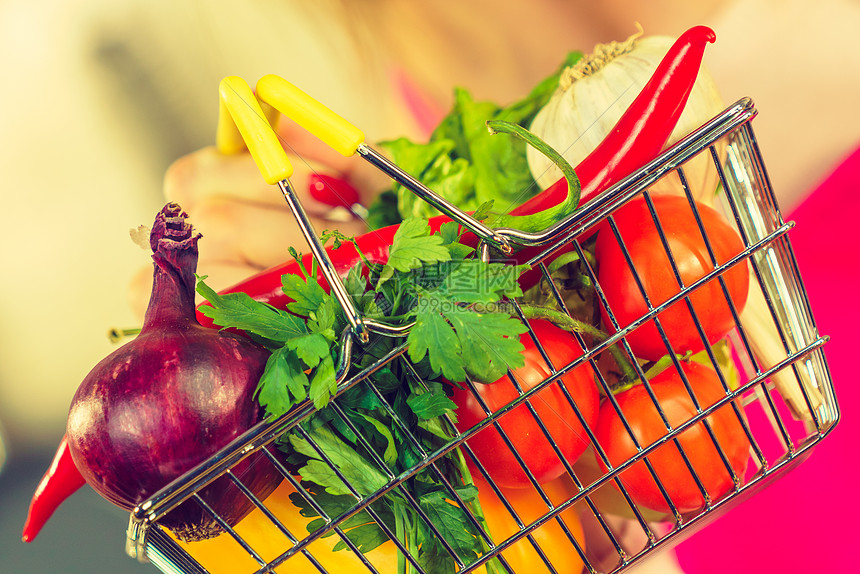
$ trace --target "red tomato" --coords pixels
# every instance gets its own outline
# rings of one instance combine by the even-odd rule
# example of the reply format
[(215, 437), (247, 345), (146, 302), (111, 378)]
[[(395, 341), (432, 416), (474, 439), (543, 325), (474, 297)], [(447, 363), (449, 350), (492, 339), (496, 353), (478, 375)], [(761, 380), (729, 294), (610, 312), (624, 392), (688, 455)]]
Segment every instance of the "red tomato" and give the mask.
[[(650, 302), (656, 307), (681, 291), (645, 198), (636, 198), (618, 210), (613, 216), (626, 248)], [(706, 244), (686, 197), (663, 195), (651, 198), (684, 286), (688, 286), (714, 269)], [(648, 307), (614, 234), (606, 225), (599, 232), (595, 247), (598, 264), (598, 280), (613, 314), (622, 328), (646, 314)], [(689, 296), (698, 319), (710, 344), (722, 338), (734, 327), (733, 317), (718, 279), (714, 278), (693, 292)], [(682, 299), (657, 316), (675, 353), (698, 352), (705, 347), (686, 302)], [(697, 208), (719, 265), (743, 251), (744, 247), (739, 235), (717, 211), (700, 203)], [(629, 334), (627, 340), (636, 356), (655, 361), (669, 352), (653, 320), (649, 321)], [(749, 270), (742, 262), (722, 274), (730, 296), (739, 313), (745, 305), (749, 284)], [(602, 309), (604, 324), (612, 329), (606, 310)]]
[[(734, 490), (734, 480), (722, 460), (704, 424), (700, 422), (680, 433), (676, 438), (712, 501)], [(646, 456), (676, 508), (682, 513), (696, 511), (705, 506), (702, 493), (676, 445), (672, 440)], [(644, 448), (656, 442), (669, 433), (645, 386), (640, 384), (616, 395), (617, 402), (638, 443)], [(750, 454), (750, 444), (733, 408), (728, 403), (707, 417), (714, 435), (736, 476), (742, 480)], [(668, 368), (650, 381), (658, 402), (670, 425), (675, 428), (694, 417), (697, 412), (678, 371)], [(635, 455), (638, 451), (613, 405), (607, 399), (601, 407), (595, 436), (613, 466), (617, 466)], [(669, 514), (670, 508), (645, 463), (639, 461), (620, 474), (621, 481), (633, 500), (644, 507)], [(681, 365), (702, 409), (708, 408), (726, 395), (715, 371), (709, 367), (693, 362)], [(605, 473), (606, 468), (599, 456), (597, 461)]]
[[(539, 483), (545, 483), (561, 476), (566, 469), (526, 404), (524, 403), (499, 418), (499, 423), (516, 450)], [(589, 438), (557, 380), (536, 394), (528, 401), (567, 460), (572, 464), (588, 446)], [(509, 488), (521, 488), (531, 485), (526, 474), (496, 428), (490, 424), (466, 442), (494, 480), (501, 486)], [(589, 427), (595, 425), (599, 406), (599, 395), (590, 364), (584, 363), (560, 379), (569, 393)], [(562, 368), (582, 355), (579, 344), (571, 334), (546, 321), (532, 321), (530, 325), (556, 370)], [(551, 376), (551, 370), (528, 333), (520, 336), (524, 347), (525, 365), (512, 372), (524, 393)], [(454, 386), (452, 400), (457, 404), (458, 430), (465, 431), (486, 418), (485, 412), (476, 396), (467, 388)], [(477, 393), (491, 412), (496, 412), (519, 396), (517, 389), (508, 377), (504, 376), (492, 384), (475, 383)]]

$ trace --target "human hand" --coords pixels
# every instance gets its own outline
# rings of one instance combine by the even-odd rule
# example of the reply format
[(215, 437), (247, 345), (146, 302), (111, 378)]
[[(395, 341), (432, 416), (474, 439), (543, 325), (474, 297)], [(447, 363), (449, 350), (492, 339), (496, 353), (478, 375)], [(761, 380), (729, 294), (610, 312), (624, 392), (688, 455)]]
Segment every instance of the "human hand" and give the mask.
[[(167, 170), (164, 181), (165, 202), (177, 202), (189, 215), (189, 219), (202, 235), (197, 274), (207, 276), (207, 283), (217, 290), (228, 287), (253, 274), (290, 258), (288, 248), (293, 247), (300, 252), (307, 252), (307, 244), (278, 188), (266, 183), (248, 152), (228, 156), (211, 145), (176, 160)], [(338, 209), (316, 201), (308, 194), (311, 174), (333, 175), (347, 181), (358, 190), (361, 204), (368, 205), (386, 183), (386, 177), (358, 158), (341, 156), (293, 124), (284, 120), (278, 132), (294, 168), (290, 181), (317, 233), (335, 228), (347, 235), (355, 235), (367, 229), (365, 223), (342, 208)], [(151, 286), (152, 267), (147, 265), (132, 278), (129, 295), (131, 306), (140, 317), (144, 315)]]

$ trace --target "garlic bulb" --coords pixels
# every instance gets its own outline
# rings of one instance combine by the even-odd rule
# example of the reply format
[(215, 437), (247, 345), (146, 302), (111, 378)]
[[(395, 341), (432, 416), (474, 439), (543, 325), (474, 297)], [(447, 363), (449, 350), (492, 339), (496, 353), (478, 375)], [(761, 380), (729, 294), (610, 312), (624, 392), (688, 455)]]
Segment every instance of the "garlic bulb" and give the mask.
[[(575, 166), (600, 143), (644, 86), (675, 40), (671, 37), (657, 36), (641, 37), (637, 33), (625, 41), (597, 45), (593, 53), (584, 57), (562, 73), (557, 90), (547, 105), (538, 112), (529, 129), (553, 147)], [(712, 76), (703, 65), (685, 108), (668, 142), (671, 145), (725, 109)], [(696, 195), (710, 203), (709, 196), (716, 190), (717, 176), (709, 155), (696, 157), (683, 169)], [(561, 172), (541, 153), (528, 148), (527, 155), (530, 172), (543, 190), (562, 177)], [(671, 173), (652, 188), (652, 192), (682, 193), (678, 176)]]

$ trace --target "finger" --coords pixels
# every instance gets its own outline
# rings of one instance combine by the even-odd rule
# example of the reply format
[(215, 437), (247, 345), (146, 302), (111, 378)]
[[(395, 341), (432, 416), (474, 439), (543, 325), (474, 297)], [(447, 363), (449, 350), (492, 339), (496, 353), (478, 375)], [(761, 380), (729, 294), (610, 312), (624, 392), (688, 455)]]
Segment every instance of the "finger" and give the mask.
[[(167, 170), (164, 180), (164, 192), (166, 199), (177, 203), (190, 212), (196, 204), (209, 198), (234, 199), (277, 207), (283, 207), (283, 199), (277, 189), (264, 181), (252, 157), (247, 153), (225, 155), (213, 147), (207, 147), (187, 155), (175, 161)], [(338, 157), (334, 166), (317, 159), (318, 155), (313, 153), (301, 158), (292, 158), (295, 172), (290, 179), (292, 185), (301, 195), (307, 190), (311, 173), (334, 175), (348, 181), (358, 190), (362, 205), (370, 205), (376, 195), (389, 186), (390, 182), (385, 175), (357, 157), (346, 158), (330, 150), (324, 156), (329, 160)], [(318, 207), (308, 203), (306, 209), (319, 211)], [(343, 166), (350, 166), (349, 170), (343, 170)]]
[[(275, 209), (257, 204), (223, 200), (212, 198), (206, 202), (198, 204), (193, 213), (189, 212), (190, 219), (203, 237), (200, 244), (200, 256), (201, 264), (205, 261), (236, 262), (259, 267), (267, 267), (285, 261), (289, 256), (289, 246), (301, 251), (308, 252), (307, 243), (290, 211), (285, 207)], [(313, 209), (306, 209), (317, 235), (326, 229), (338, 229), (349, 236), (360, 233), (366, 228), (361, 221), (355, 220), (334, 223), (325, 219), (327, 213), (332, 212), (332, 208), (316, 204)]]
[(308, 183), (307, 177), (312, 173), (338, 176), (346, 180), (356, 188), (359, 194), (361, 204), (368, 206), (379, 193), (392, 185), (389, 177), (357, 155), (346, 157), (338, 153), (288, 118), (282, 117), (278, 125), (279, 136), (292, 161), (295, 156), (294, 165), (296, 173), (291, 179), (297, 189), (305, 189)]
[(264, 204), (280, 206), (283, 202), (274, 189), (263, 180), (250, 154), (246, 153), (231, 155), (222, 154), (213, 147), (207, 147), (182, 157), (174, 162), (166, 172), (164, 180), (164, 195), (167, 200), (178, 203), (189, 213), (194, 210), (197, 204), (214, 198), (225, 199), (234, 199)]

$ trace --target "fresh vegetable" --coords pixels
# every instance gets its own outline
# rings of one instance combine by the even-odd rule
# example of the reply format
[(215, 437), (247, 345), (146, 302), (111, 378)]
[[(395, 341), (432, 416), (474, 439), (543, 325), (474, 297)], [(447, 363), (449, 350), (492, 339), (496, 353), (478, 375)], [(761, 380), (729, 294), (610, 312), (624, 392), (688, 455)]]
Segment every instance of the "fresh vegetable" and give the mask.
[[(788, 353), (784, 342), (784, 335), (780, 333), (769, 305), (760, 288), (750, 289), (747, 303), (740, 317), (741, 324), (745, 332), (752, 335), (747, 338), (759, 369), (763, 371), (768, 370), (784, 360)], [(821, 406), (825, 400), (822, 390), (815, 380), (811, 370), (804, 368), (794, 369), (788, 366), (772, 374), (770, 378), (774, 385), (796, 419), (811, 423), (815, 421), (814, 414)], [(790, 301), (772, 301), (778, 314), (781, 305), (792, 305)]]
[[(500, 427), (537, 482), (544, 483), (556, 479), (565, 472), (564, 464), (550, 442), (556, 445), (569, 464), (573, 464), (591, 442), (581, 421), (592, 428), (596, 422), (599, 403), (598, 391), (590, 365), (584, 363), (571, 372), (537, 393), (525, 403), (518, 406), (498, 419)], [(571, 334), (546, 321), (530, 321), (531, 332), (520, 336), (525, 364), (511, 372), (517, 385), (506, 375), (492, 383), (474, 383), (471, 388), (463, 383), (454, 384), (451, 399), (456, 403), (457, 429), (466, 431), (487, 418), (488, 412), (493, 413), (506, 406), (519, 396), (518, 388), (525, 392), (549, 378), (555, 369), (563, 369), (582, 355), (580, 345)], [(507, 488), (527, 488), (532, 483), (501, 433), (491, 424), (466, 441), (480, 463), (496, 483)], [(536, 338), (546, 353), (546, 359), (535, 343)], [(549, 434), (549, 439), (538, 424), (538, 419)], [(573, 400), (574, 407), (566, 395)], [(534, 408), (534, 415), (528, 405)]]
[[(716, 39), (712, 30), (699, 26), (686, 31), (672, 47), (648, 83), (605, 140), (575, 168), (581, 187), (581, 202), (589, 199), (656, 157), (663, 147), (680, 115), (696, 77), (705, 46)], [(394, 223), (355, 238), (354, 246), (346, 242), (341, 249), (328, 248), (326, 252), (339, 273), (345, 274), (360, 262), (359, 249), (371, 263), (386, 263), (388, 250), (399, 223)], [(281, 275), (300, 275), (302, 265), (310, 267), (310, 255), (301, 263), (291, 260), (263, 271), (227, 289), (223, 293), (242, 292), (255, 299), (283, 309), (291, 299), (281, 289)], [(512, 211), (512, 215), (531, 215), (560, 204), (567, 199), (570, 191), (566, 179), (560, 179), (557, 183), (533, 197)], [(442, 179), (435, 181), (427, 170), (413, 168), (415, 176), (445, 196), (448, 184)], [(540, 272), (525, 274), (521, 283), (525, 290), (540, 280)], [(435, 230), (449, 220), (445, 215), (429, 218), (430, 229)], [(532, 249), (525, 249), (516, 255), (519, 261), (525, 261), (536, 252)], [(198, 318), (204, 326), (213, 324), (199, 312)], [(468, 233), (464, 237), (470, 245), (474, 245), (475, 237)], [(516, 188), (525, 196), (528, 185)], [(458, 202), (458, 196), (447, 194), (447, 198)], [(456, 120), (452, 116), (451, 123), (463, 122), (462, 116)], [(523, 144), (514, 138), (502, 138), (518, 144)], [(438, 158), (426, 164), (449, 161)], [(405, 163), (402, 153), (396, 160)], [(510, 199), (510, 205), (520, 200)], [(450, 161), (455, 162), (457, 157), (451, 156)], [(481, 119), (481, 130), (486, 119)], [(418, 147), (417, 153), (426, 153)], [(508, 207), (497, 201), (498, 206)]]
[[(581, 201), (585, 202), (657, 157), (665, 145), (684, 108), (697, 77), (706, 45), (715, 41), (715, 33), (708, 27), (696, 26), (683, 33), (670, 48), (647, 83), (601, 143), (578, 164), (575, 170), (582, 184)], [(512, 211), (513, 215), (529, 214), (563, 201), (567, 194), (566, 183), (561, 179)]]
[[(661, 304), (716, 268), (707, 248), (712, 248), (718, 266), (744, 251), (743, 244), (739, 235), (715, 209), (699, 204), (695, 207), (708, 239), (706, 243), (688, 198), (664, 195), (650, 198), (660, 226), (654, 222), (649, 204), (644, 197), (635, 198), (615, 212), (612, 216), (636, 273), (634, 277), (621, 246), (608, 224), (602, 225), (595, 247), (595, 255), (599, 264), (598, 279), (612, 314), (621, 329), (645, 315), (648, 310), (645, 297), (654, 307)], [(714, 278), (692, 292), (689, 299), (706, 338), (702, 339), (687, 303), (683, 299), (656, 315), (675, 353), (697, 352), (725, 336), (736, 324), (718, 278)], [(655, 361), (670, 352), (662, 339), (656, 323), (652, 320), (635, 329), (626, 338), (636, 356)], [(724, 281), (733, 304), (738, 312), (742, 311), (749, 288), (749, 272), (745, 263), (730, 268), (719, 276)], [(615, 331), (606, 308), (601, 308), (607, 330)], [(661, 228), (665, 236), (671, 259), (660, 236)], [(673, 261), (678, 271), (679, 279), (673, 271)]]
[[(475, 101), (464, 88), (455, 89), (453, 107), (435, 129), (426, 143), (416, 143), (403, 138), (380, 143), (383, 148), (395, 163), (461, 209), (471, 211), (491, 202), (505, 211), (538, 191), (528, 169), (525, 143), (514, 138), (496, 137), (486, 129), (486, 121), (503, 121), (526, 127), (535, 115), (550, 99), (563, 69), (574, 64), (581, 56), (581, 52), (570, 52), (556, 72), (542, 81), (523, 98), (507, 106), (502, 106), (486, 101)], [(391, 191), (396, 196), (398, 213), (392, 213), (387, 223), (395, 224), (404, 218), (415, 216), (429, 217), (438, 215), (438, 211), (404, 187), (396, 183)]]
[[(541, 108), (529, 126), (532, 132), (553, 147), (563, 151), (563, 156), (574, 165), (580, 162), (610, 131), (664, 58), (674, 42), (673, 38), (665, 36), (643, 36), (641, 30), (624, 41), (596, 45), (592, 52), (564, 69), (559, 78), (557, 88), (549, 102)], [(698, 72), (687, 102), (666, 145), (671, 145), (721, 112), (726, 107), (707, 68), (703, 63)], [(717, 182), (716, 171), (707, 153), (684, 165), (685, 175), (699, 198), (714, 194)], [(529, 169), (542, 189), (560, 180), (561, 174), (552, 162), (532, 149), (526, 149)], [(650, 188), (652, 194), (664, 190), (676, 193), (681, 188), (668, 176)]]
[[(650, 383), (655, 399), (651, 398), (646, 384), (640, 384), (613, 396), (630, 429), (629, 433), (610, 399), (601, 406), (595, 433), (596, 440), (605, 452), (610, 465), (620, 465), (638, 453), (638, 447), (645, 448), (664, 438), (668, 432), (668, 426), (675, 428), (696, 416), (700, 411), (708, 408), (727, 396), (717, 374), (712, 368), (697, 362), (681, 362), (683, 376), (672, 367), (651, 378)], [(676, 510), (681, 513), (694, 512), (732, 492), (743, 480), (750, 453), (750, 444), (735, 410), (728, 403), (705, 418), (710, 432), (702, 421), (686, 429), (673, 441), (658, 447), (646, 457)], [(672, 510), (644, 461), (638, 461), (618, 475), (634, 502), (647, 508), (668, 514)], [(609, 471), (605, 462), (598, 455), (598, 463), (604, 472)], [(696, 399), (695, 405), (685, 384), (686, 379)], [(695, 473), (696, 479), (688, 467), (685, 458)]]
[[(571, 507), (558, 515), (563, 525), (556, 519), (551, 519), (530, 533), (531, 540), (523, 537), (500, 554), (515, 573), (548, 574), (552, 572), (563, 574), (578, 574), (583, 568), (586, 543), (582, 524), (575, 507)], [(479, 490), (479, 497), (493, 540), (497, 544), (521, 532), (520, 526), (501, 500), (479, 476), (475, 480)], [(520, 521), (527, 526), (536, 521), (549, 511), (548, 503), (531, 487), (526, 488), (501, 489), (501, 493)], [(567, 475), (540, 486), (552, 505), (560, 505), (580, 492)], [(535, 543), (540, 548), (540, 554), (535, 547)]]
[[(522, 367), (525, 361), (518, 335), (526, 329), (519, 320), (493, 309), (501, 299), (522, 295), (516, 279), (521, 267), (475, 259), (473, 249), (460, 243), (459, 227), (450, 221), (433, 234), (427, 220), (412, 217), (396, 228), (385, 264), (374, 263), (365, 257), (347, 274), (345, 285), (363, 317), (396, 328), (411, 325), (400, 337), (374, 337), (351, 355), (352, 374), (357, 374), (405, 342), (408, 361), (394, 360), (368, 375), (366, 380), (341, 393), (334, 405), (329, 401), (338, 391), (334, 365), (340, 351), (339, 336), (348, 324), (336, 299), (318, 284), (315, 261), (305, 267), (295, 252), (301, 275), (284, 275), (282, 287), (290, 301), (283, 310), (255, 300), (243, 293), (216, 294), (201, 279), (197, 290), (209, 301), (199, 309), (221, 327), (241, 330), (266, 345), (272, 353), (259, 385), (257, 399), (273, 417), (309, 400), (318, 409), (296, 429), (279, 439), (279, 446), (318, 505), (334, 516), (356, 504), (352, 489), (362, 496), (372, 496), (393, 478), (412, 471), (425, 454), (443, 448), (456, 434), (451, 426), (455, 405), (446, 394), (441, 379), (458, 380), (468, 377), (484, 381), (496, 380), (510, 368)], [(429, 467), (408, 478), (403, 486), (410, 496), (397, 488), (373, 504), (383, 524), (408, 545), (411, 557), (428, 571), (444, 573), (454, 566), (440, 538), (450, 542), (463, 559), (470, 562), (485, 553), (487, 546), (465, 514), (463, 504), (480, 516), (476, 491), (462, 456), (455, 449)], [(385, 543), (389, 536), (370, 516), (362, 513), (345, 527), (347, 537), (365, 553)], [(312, 516), (317, 509), (297, 497), (304, 516)], [(344, 246), (353, 245), (336, 234), (323, 236)], [(406, 557), (399, 557), (398, 571), (406, 572)], [(433, 518), (435, 531), (421, 517), (422, 513)], [(458, 485), (455, 500), (447, 484)]]
[[(229, 574), (255, 571), (260, 565), (231, 536), (220, 537), (191, 543), (176, 541), (212, 574)], [(235, 527), (236, 532), (268, 563), (294, 545), (262, 511), (255, 509)], [(530, 533), (557, 573), (574, 574), (579, 572), (583, 562), (573, 543), (556, 520), (551, 520)], [(334, 535), (321, 538), (307, 547), (311, 555), (328, 573), (358, 574), (370, 571), (353, 551), (333, 551), (341, 537)], [(285, 480), (263, 503), (293, 535), (308, 531), (310, 522), (290, 500), (298, 495), (291, 484)], [(497, 544), (520, 531), (514, 519), (489, 486), (481, 481), (479, 485), (479, 498), (493, 539)], [(530, 541), (524, 537), (504, 551), (503, 556), (514, 572), (550, 572)], [(502, 492), (521, 520), (528, 524), (540, 518), (548, 507), (532, 488)], [(397, 548), (393, 542), (388, 541), (362, 555), (381, 574), (395, 572), (397, 567)], [(319, 570), (304, 553), (298, 553), (273, 570), (291, 574), (317, 574)], [(542, 487), (553, 504), (560, 504), (577, 492), (570, 481), (559, 479)], [(585, 543), (582, 526), (576, 511), (572, 508), (561, 514), (564, 525), (584, 553)], [(474, 571), (483, 574), (487, 568), (481, 567)]]
[(75, 465), (68, 448), (67, 438), (63, 436), (51, 465), (42, 478), (32, 498), (23, 530), (22, 538), (24, 542), (32, 542), (59, 505), (85, 484), (85, 480)]
[[(67, 429), (69, 449), (75, 464), (89, 485), (110, 502), (129, 510), (207, 458), (262, 419), (262, 412), (253, 395), (270, 353), (243, 337), (202, 327), (195, 319), (194, 292), (198, 238), (178, 204), (167, 204), (157, 215), (150, 237), (154, 263), (154, 279), (152, 293), (140, 334), (99, 362), (80, 384), (70, 407)], [(195, 500), (188, 500), (161, 521), (182, 539), (192, 540), (214, 536), (223, 529)], [(226, 476), (203, 489), (200, 496), (230, 523), (236, 523), (251, 510), (252, 504)], [(271, 493), (282, 477), (260, 452), (242, 461), (233, 471), (258, 497)]]

